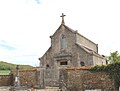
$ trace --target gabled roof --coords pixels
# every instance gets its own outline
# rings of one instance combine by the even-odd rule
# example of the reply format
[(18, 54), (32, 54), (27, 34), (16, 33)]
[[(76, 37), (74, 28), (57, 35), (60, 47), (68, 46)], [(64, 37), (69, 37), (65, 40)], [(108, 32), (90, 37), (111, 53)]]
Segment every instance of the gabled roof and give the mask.
[(95, 44), (96, 46), (97, 44), (92, 41), (84, 36), (77, 32), (77, 30), (73, 30), (73, 29), (69, 27), (64, 24), (61, 24), (56, 31), (52, 36), (54, 36), (57, 31), (63, 26), (67, 29), (73, 33), (79, 34), (78, 35), (83, 37), (87, 40)]
[(86, 52), (90, 54), (94, 55), (101, 58), (105, 58), (93, 50), (84, 46), (77, 43), (76, 44), (77, 46), (81, 48)]
[(63, 25), (65, 28), (74, 33), (76, 33), (76, 31), (65, 25)]
[(77, 30), (74, 30), (65, 25), (63, 25), (65, 28), (74, 33), (78, 34), (78, 35), (83, 37), (87, 40), (95, 44), (97, 43), (95, 43), (84, 36), (77, 32)]
[(52, 36), (54, 36), (57, 31), (63, 26), (70, 31), (74, 33), (76, 33), (76, 31), (70, 28), (64, 24), (61, 24)]

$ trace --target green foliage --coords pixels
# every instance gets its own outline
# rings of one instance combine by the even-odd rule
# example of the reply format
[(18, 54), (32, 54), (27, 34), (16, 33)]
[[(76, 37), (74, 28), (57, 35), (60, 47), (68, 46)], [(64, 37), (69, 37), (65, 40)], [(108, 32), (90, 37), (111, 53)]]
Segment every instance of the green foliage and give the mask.
[(120, 86), (120, 62), (116, 62), (116, 63), (108, 65), (107, 67), (106, 65), (106, 71), (108, 71), (111, 78), (114, 79), (115, 85), (117, 88)]
[[(7, 63), (7, 62), (0, 61), (0, 70), (8, 70), (15, 69), (16, 68), (16, 64)], [(32, 68), (32, 66), (26, 65), (20, 65), (21, 70), (22, 69), (25, 69)]]
[(108, 72), (109, 76), (113, 79), (116, 87), (117, 89), (120, 85), (120, 62), (115, 62), (115, 63), (107, 65), (108, 66), (95, 66), (88, 70), (93, 71), (97, 72), (96, 71), (98, 72), (99, 71), (104, 71)]
[(0, 70), (0, 75), (9, 75), (10, 74), (10, 70)]
[(98, 66), (95, 66), (88, 70), (93, 71), (101, 71), (105, 70), (106, 66), (102, 65), (103, 66), (96, 65)]
[(115, 51), (115, 52), (110, 53), (110, 56), (108, 56), (108, 61), (109, 59), (110, 63), (120, 62), (120, 56), (118, 52), (119, 51)]

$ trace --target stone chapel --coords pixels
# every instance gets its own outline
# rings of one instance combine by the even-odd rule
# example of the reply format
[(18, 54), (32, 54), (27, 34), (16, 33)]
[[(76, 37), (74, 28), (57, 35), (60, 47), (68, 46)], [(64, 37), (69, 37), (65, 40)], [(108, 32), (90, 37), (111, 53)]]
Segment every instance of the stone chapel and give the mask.
[[(106, 61), (104, 57), (98, 53), (98, 44), (95, 43), (89, 39), (82, 35), (81, 34), (65, 25), (64, 19), (65, 15), (63, 13), (62, 16), (62, 21), (60, 25), (53, 35), (51, 37), (50, 35), (51, 41), (51, 46), (49, 48), (41, 58), (39, 58), (40, 62), (40, 68), (43, 69), (46, 74), (41, 73), (41, 79), (43, 79), (41, 82), (42, 85), (44, 83), (45, 87), (48, 83), (50, 86), (50, 83), (49, 82), (55, 78), (55, 82), (57, 78), (58, 81), (59, 79), (59, 70), (68, 67), (74, 67), (89, 66), (102, 65), (106, 65)], [(50, 70), (51, 69), (53, 70)], [(44, 75), (44, 78), (43, 77)], [(53, 86), (53, 83), (52, 84)]]
[(64, 18), (64, 16), (66, 15), (62, 14), (62, 22), (58, 29), (55, 32), (51, 37), (50, 35), (51, 41), (51, 45), (44, 55), (40, 58), (40, 62), (41, 66), (46, 67), (53, 67), (53, 68), (57, 66), (57, 67), (61, 67), (78, 66), (90, 66), (101, 65), (105, 65), (106, 63), (105, 58), (99, 54), (98, 53), (98, 44), (95, 43), (72, 29), (65, 25)]

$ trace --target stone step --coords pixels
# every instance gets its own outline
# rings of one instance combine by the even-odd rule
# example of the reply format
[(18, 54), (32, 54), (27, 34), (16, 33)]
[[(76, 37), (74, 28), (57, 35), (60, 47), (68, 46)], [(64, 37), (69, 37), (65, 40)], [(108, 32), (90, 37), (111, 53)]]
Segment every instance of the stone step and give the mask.
[(59, 89), (59, 87), (47, 87), (44, 89)]
[[(47, 87), (44, 89), (33, 89), (21, 90), (20, 89), (18, 90), (18, 89), (14, 91), (61, 91), (59, 88), (60, 87)], [(1, 86), (3, 87), (0, 87), (0, 91), (9, 91), (10, 87), (5, 86)]]
[(46, 87), (45, 89), (40, 89), (38, 90), (38, 89), (34, 91), (61, 91), (59, 88), (60, 87)]
[(0, 91), (9, 91), (10, 87), (6, 86), (0, 86)]
[[(37, 90), (39, 89), (35, 90), (32, 91), (61, 91), (60, 89), (43, 89)], [(31, 91), (33, 90), (29, 90)]]

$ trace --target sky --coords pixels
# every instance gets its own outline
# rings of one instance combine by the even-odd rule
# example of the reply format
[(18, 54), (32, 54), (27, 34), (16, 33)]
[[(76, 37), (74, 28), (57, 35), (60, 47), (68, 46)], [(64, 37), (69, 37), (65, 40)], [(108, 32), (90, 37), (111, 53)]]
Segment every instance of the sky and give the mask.
[(60, 17), (63, 12), (66, 16), (65, 17), (65, 24), (74, 30), (78, 30), (78, 32), (91, 40), (97, 44), (98, 44), (99, 50), (99, 54), (108, 56), (111, 52), (118, 51), (120, 54), (120, 32), (119, 34), (120, 28), (120, 0), (0, 0), (0, 60), (3, 61), (11, 63), (22, 64), (30, 65), (35, 66), (39, 66), (39, 62), (38, 58), (42, 56), (47, 50), (50, 46), (50, 37), (57, 29), (60, 26), (62, 18)]

